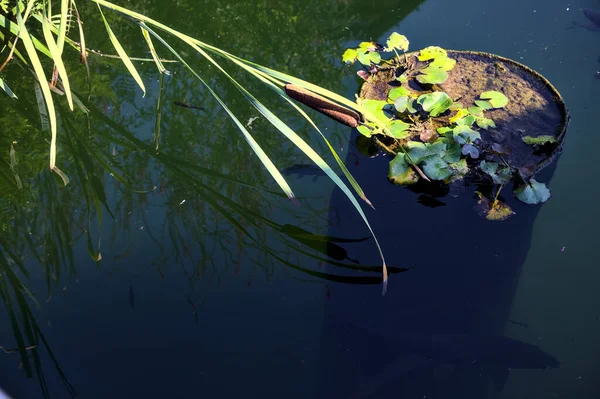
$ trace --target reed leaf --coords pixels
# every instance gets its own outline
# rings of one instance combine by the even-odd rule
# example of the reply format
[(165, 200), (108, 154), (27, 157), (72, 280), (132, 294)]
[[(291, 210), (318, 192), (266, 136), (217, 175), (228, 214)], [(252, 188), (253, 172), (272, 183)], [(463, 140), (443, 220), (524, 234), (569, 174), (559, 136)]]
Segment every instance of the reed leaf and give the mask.
[(62, 58), (62, 50), (58, 46), (54, 40), (54, 38), (50, 29), (51, 24), (44, 12), (42, 19), (42, 29), (45, 40), (59, 74), (62, 80), (62, 84), (64, 88), (65, 95), (71, 111), (73, 110), (73, 100), (72, 98), (69, 80)]
[(110, 40), (121, 59), (124, 64), (136, 82), (140, 87), (143, 93), (143, 96), (145, 96), (146, 92), (144, 84), (140, 76), (129, 57), (110, 27), (102, 11), (102, 8), (98, 5), (99, 10), (103, 20)]
[(16, 99), (18, 98), (10, 88), (1, 77), (0, 80), (0, 86), (5, 92), (9, 97)]

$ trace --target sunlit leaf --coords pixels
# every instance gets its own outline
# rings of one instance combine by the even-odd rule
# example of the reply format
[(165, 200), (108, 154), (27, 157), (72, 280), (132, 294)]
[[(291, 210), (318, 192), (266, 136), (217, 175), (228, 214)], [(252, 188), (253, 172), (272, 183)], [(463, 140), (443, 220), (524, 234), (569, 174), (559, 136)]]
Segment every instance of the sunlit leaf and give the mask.
[(553, 136), (547, 135), (544, 135), (540, 136), (535, 136), (537, 137), (529, 136), (523, 136), (522, 138), (523, 142), (529, 145), (535, 146), (539, 146), (547, 144), (552, 144), (557, 142), (556, 138)]
[(496, 126), (495, 122), (491, 119), (483, 117), (478, 117), (475, 121), (478, 127), (487, 130), (489, 127), (496, 128)]
[(417, 182), (419, 178), (413, 168), (406, 162), (404, 153), (398, 153), (395, 157), (389, 164), (389, 171), (388, 176), (389, 180), (396, 184), (403, 185), (408, 185), (413, 184)]
[(368, 128), (369, 127), (363, 125), (359, 125), (358, 127), (357, 125), (357, 130), (363, 135), (367, 137), (371, 137), (372, 133), (372, 130)]
[(402, 113), (406, 111), (408, 104), (409, 98), (406, 96), (403, 96), (396, 98), (394, 102), (394, 106), (398, 112)]
[(342, 57), (342, 61), (348, 64), (351, 64), (355, 62), (357, 58), (358, 54), (356, 49), (354, 49), (348, 48), (344, 53)]
[(462, 108), (460, 109), (458, 109), (455, 115), (449, 118), (449, 121), (452, 123), (457, 123), (457, 121), (463, 118), (468, 115), (469, 115), (469, 113), (466, 109)]
[(508, 103), (508, 99), (503, 93), (496, 91), (486, 91), (481, 94), (480, 97), (481, 98), (485, 100), (488, 100), (492, 107), (497, 108), (501, 108), (505, 107)]
[(448, 76), (447, 72), (440, 68), (435, 66), (430, 65), (420, 71), (420, 74), (416, 78), (420, 83), (427, 84), (442, 84), (447, 80)]
[(73, 101), (70, 86), (69, 80), (64, 64), (62, 60), (62, 56), (61, 51), (55, 42), (52, 34), (50, 28), (50, 23), (45, 15), (43, 15), (42, 20), (42, 29), (45, 40), (54, 62), (61, 78), (68, 104), (71, 111), (73, 110)]
[(468, 107), (468, 111), (473, 115), (477, 116), (478, 117), (483, 117), (483, 109), (480, 108), (476, 106), (470, 106), (472, 107)]
[(452, 100), (446, 93), (437, 91), (430, 93), (424, 94), (418, 97), (417, 102), (422, 106), (423, 110), (430, 113), (430, 115), (434, 117), (448, 110), (452, 104)]
[(459, 125), (472, 126), (476, 119), (475, 115), (469, 114), (463, 118), (456, 121), (456, 124)]
[(145, 96), (146, 92), (144, 84), (140, 76), (126, 52), (113, 32), (105, 17), (99, 4), (98, 3), (98, 7), (101, 15), (104, 22), (107, 33), (112, 44), (124, 64), (132, 76), (143, 92), (143, 96)]
[(397, 139), (402, 139), (407, 137), (411, 134), (406, 130), (410, 127), (410, 125), (402, 121), (398, 120), (394, 120), (391, 124), (389, 128), (390, 131), (393, 137)]
[(475, 100), (474, 102), (476, 106), (485, 111), (486, 110), (492, 109), (493, 107), (490, 102), (482, 100)]
[(393, 32), (389, 37), (387, 41), (387, 46), (384, 51), (391, 51), (395, 49), (402, 51), (407, 51), (409, 47), (409, 42), (407, 38), (403, 35)]
[(502, 202), (498, 200), (491, 201), (487, 198), (480, 192), (475, 192), (479, 196), (479, 200), (476, 208), (479, 214), (483, 216), (487, 219), (493, 221), (499, 221), (504, 220), (514, 215), (514, 213), (509, 206)]
[(447, 51), (442, 48), (435, 46), (430, 46), (420, 50), (419, 55), (418, 57), (419, 61), (424, 61), (434, 59), (440, 57), (447, 57)]
[(456, 64), (456, 60), (454, 59), (442, 56), (439, 56), (432, 61), (430, 65), (433, 66), (437, 67), (445, 71), (449, 71), (453, 69), (454, 68)]
[(378, 65), (381, 61), (381, 55), (377, 52), (369, 52), (363, 53), (359, 52), (357, 58), (360, 63), (366, 66), (371, 66), (372, 63)]
[(362, 106), (379, 120), (384, 123), (389, 122), (389, 117), (384, 113), (383, 108), (388, 104), (387, 101), (370, 99), (364, 99), (360, 101)]
[(452, 132), (453, 130), (452, 128), (447, 126), (445, 126), (437, 128), (437, 132), (441, 135), (444, 135), (449, 132)]
[(517, 198), (523, 202), (529, 204), (537, 204), (546, 202), (551, 196), (551, 194), (549, 190), (544, 183), (537, 182), (535, 179), (531, 179), (529, 184), (524, 184), (515, 190), (514, 193)]
[(472, 142), (477, 139), (481, 139), (480, 133), (472, 129), (468, 126), (464, 125), (459, 125), (453, 128), (453, 134), (454, 138), (459, 144), (463, 144)]
[(388, 99), (393, 102), (398, 98), (401, 96), (409, 96), (411, 91), (401, 86), (400, 87), (396, 87), (390, 90), (388, 94)]
[(9, 97), (16, 99), (18, 98), (12, 91), (8, 85), (6, 84), (2, 78), (0, 78), (0, 86), (5, 92)]
[[(453, 172), (453, 178), (462, 178), (467, 174), (469, 170), (466, 159), (461, 159), (456, 162), (452, 163), (449, 163), (449, 167)], [(446, 158), (443, 159), (447, 162), (448, 162)]]

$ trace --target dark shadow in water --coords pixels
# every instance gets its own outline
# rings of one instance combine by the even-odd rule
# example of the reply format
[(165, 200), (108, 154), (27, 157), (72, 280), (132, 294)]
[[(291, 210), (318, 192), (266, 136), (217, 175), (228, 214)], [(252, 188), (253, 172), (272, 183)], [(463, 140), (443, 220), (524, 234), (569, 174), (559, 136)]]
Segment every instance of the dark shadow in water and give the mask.
[[(387, 295), (383, 298), (379, 287), (365, 289), (349, 286), (335, 286), (335, 294), (326, 303), (327, 319), (322, 332), (320, 397), (393, 398), (487, 398), (491, 384), (496, 391), (502, 391), (510, 369), (542, 369), (559, 367), (559, 361), (539, 347), (502, 336), (523, 264), (529, 250), (532, 229), (539, 207), (526, 205), (513, 198), (508, 198), (508, 203), (517, 214), (502, 222), (487, 221), (475, 212), (475, 185), (465, 187), (456, 195), (440, 186), (414, 187), (410, 190), (390, 184), (387, 179), (389, 157), (379, 156), (371, 159), (361, 156), (360, 162), (348, 162), (348, 167), (377, 209), (366, 213), (383, 248), (388, 264), (399, 266), (417, 265), (410, 272), (390, 277)], [(351, 210), (351, 206), (340, 190), (335, 190), (330, 204), (346, 215), (340, 226), (330, 225), (329, 235), (336, 235), (343, 231), (365, 231), (363, 223)], [(373, 241), (359, 243), (358, 261), (374, 263), (378, 257)], [(538, 180), (548, 182), (555, 169), (556, 162), (539, 173)], [(506, 188), (505, 196), (510, 197), (510, 188)]]

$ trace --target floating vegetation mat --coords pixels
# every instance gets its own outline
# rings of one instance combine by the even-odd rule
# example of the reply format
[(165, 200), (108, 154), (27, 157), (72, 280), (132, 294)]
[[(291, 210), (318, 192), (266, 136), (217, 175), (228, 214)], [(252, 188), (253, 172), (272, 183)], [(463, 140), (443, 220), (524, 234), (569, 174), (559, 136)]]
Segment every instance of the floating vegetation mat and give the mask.
[[(428, 47), (417, 52), (401, 53), (408, 50), (408, 39), (394, 32), (385, 46), (372, 42), (362, 42), (358, 48), (346, 50), (343, 57), (345, 62), (362, 64), (362, 69), (357, 72), (365, 81), (356, 102), (371, 114), (359, 122), (357, 128), (362, 135), (356, 144), (367, 153), (376, 145), (391, 156), (388, 179), (394, 184), (405, 185), (421, 184), (446, 185), (475, 183), (489, 189), (478, 191), (479, 201), (478, 206), (482, 215), (491, 220), (502, 220), (512, 215), (512, 210), (498, 199), (503, 188), (510, 185), (515, 196), (526, 204), (540, 204), (550, 199), (550, 192), (544, 184), (535, 180), (535, 174), (550, 163), (562, 150), (569, 115), (560, 94), (543, 76), (524, 65), (496, 55), (479, 52), (446, 50), (439, 47)], [(387, 61), (381, 56), (386, 52), (394, 56)]]

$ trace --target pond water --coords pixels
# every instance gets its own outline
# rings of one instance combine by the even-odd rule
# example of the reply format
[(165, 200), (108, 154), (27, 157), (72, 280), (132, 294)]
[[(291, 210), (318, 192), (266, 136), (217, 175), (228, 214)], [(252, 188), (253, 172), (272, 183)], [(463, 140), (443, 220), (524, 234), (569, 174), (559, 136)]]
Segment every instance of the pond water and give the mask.
[[(552, 198), (542, 206), (515, 206), (516, 215), (504, 222), (486, 222), (473, 211), (470, 194), (440, 198), (447, 205), (433, 208), (418, 203), (419, 194), (387, 183), (387, 159), (359, 156), (353, 143), (357, 132), (315, 114), (316, 119), (378, 210), (364, 209), (380, 240), (392, 271), (387, 296), (381, 297), (379, 255), (372, 239), (339, 245), (346, 251), (328, 254), (322, 245), (307, 246), (288, 235), (299, 228), (314, 234), (360, 239), (370, 234), (347, 200), (327, 177), (293, 174), (287, 177), (302, 206), (287, 201), (212, 95), (181, 64), (165, 63), (171, 74), (161, 82), (153, 62), (136, 63), (148, 89), (145, 98), (119, 60), (90, 56), (91, 88), (75, 54), (71, 55), (72, 86), (90, 110), (89, 117), (61, 106), (57, 165), (71, 178), (68, 186), (48, 170), (48, 133), (42, 129), (33, 83), (14, 63), (3, 76), (20, 98), (16, 101), (0, 95), (3, 157), (0, 245), (0, 348), (0, 388), (13, 398), (247, 397), (328, 398), (598, 398), (600, 369), (600, 271), (594, 266), (600, 216), (595, 203), (600, 191), (594, 182), (599, 140), (596, 123), (600, 32), (573, 26), (573, 21), (590, 24), (581, 10), (600, 9), (600, 2), (545, 0), (486, 2), (429, 0), (381, 1), (256, 1), (151, 2), (136, 0), (128, 6), (188, 34), (240, 56), (302, 78), (353, 99), (361, 82), (352, 69), (341, 65), (342, 52), (364, 40), (384, 41), (393, 30), (408, 36), (413, 50), (430, 45), (490, 52), (519, 61), (544, 74), (563, 96), (571, 115), (564, 154), (539, 176), (552, 190)], [(276, 132), (213, 67), (182, 47), (184, 55), (249, 129), (280, 169), (310, 161)], [(331, 163), (327, 148), (303, 119), (259, 83), (227, 64), (236, 79), (270, 106)], [(80, 5), (90, 49), (113, 53), (97, 10), (88, 3)], [(137, 29), (107, 11), (111, 26), (131, 56), (149, 57), (146, 45)], [(19, 190), (9, 163), (12, 143), (19, 164), (14, 168), (24, 186)], [(203, 109), (179, 107), (174, 102), (188, 103)]]

